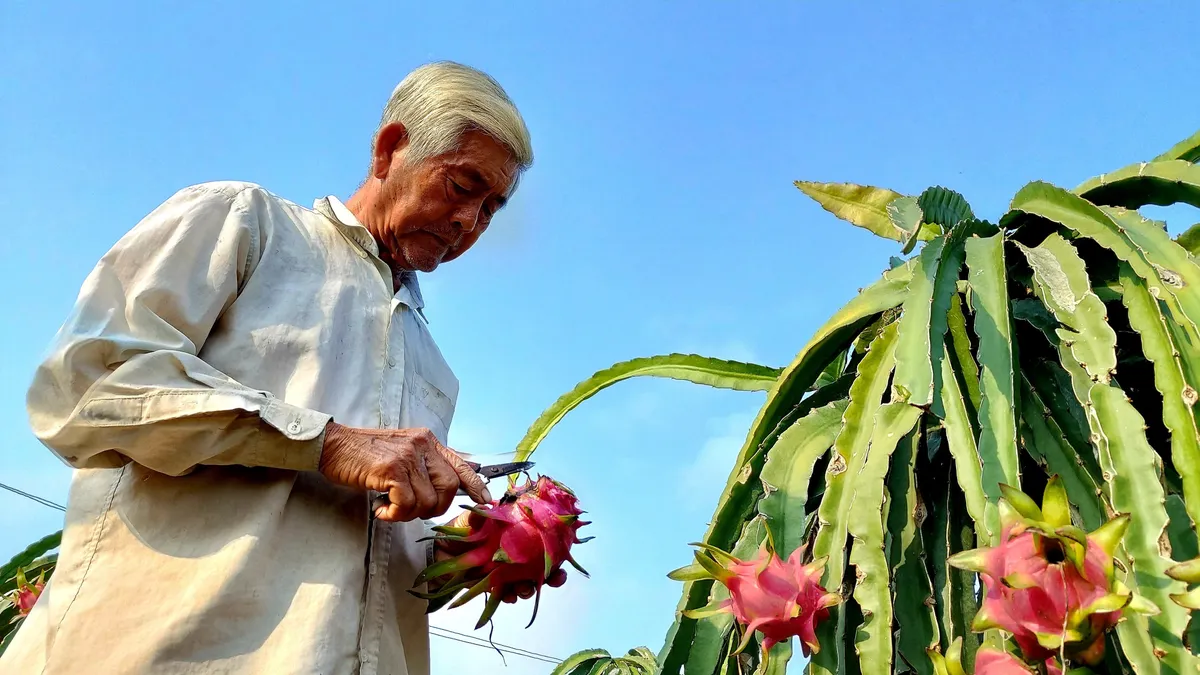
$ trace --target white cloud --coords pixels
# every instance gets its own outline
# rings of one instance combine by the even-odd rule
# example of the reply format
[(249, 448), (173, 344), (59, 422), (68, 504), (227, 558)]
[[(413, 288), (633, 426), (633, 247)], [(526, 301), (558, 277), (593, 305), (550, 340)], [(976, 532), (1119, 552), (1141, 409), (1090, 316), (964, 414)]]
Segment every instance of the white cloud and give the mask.
[(660, 421), (668, 402), (667, 394), (662, 387), (644, 388), (634, 389), (645, 381), (627, 380), (618, 383), (599, 393), (597, 397), (604, 396), (606, 400), (600, 405), (588, 406), (594, 401), (587, 401), (570, 414), (594, 428), (602, 429), (607, 433), (634, 433), (644, 425)]
[(727, 312), (717, 309), (707, 309), (683, 314), (659, 314), (647, 319), (645, 329), (656, 341), (667, 345), (659, 351), (672, 351), (682, 353), (692, 353), (717, 358), (755, 363), (760, 363), (758, 352), (744, 333), (731, 332), (731, 323)]
[(460, 453), (477, 461), (481, 459), (487, 461), (498, 460), (500, 455), (511, 453), (514, 447), (501, 445), (501, 435), (487, 429), (474, 426), (467, 420), (456, 420), (450, 427), (447, 440), (449, 447)]
[(748, 431), (755, 418), (755, 413), (742, 412), (715, 418), (709, 421), (710, 435), (703, 445), (695, 461), (685, 467), (678, 485), (681, 500), (690, 507), (710, 507), (715, 486), (724, 486)]

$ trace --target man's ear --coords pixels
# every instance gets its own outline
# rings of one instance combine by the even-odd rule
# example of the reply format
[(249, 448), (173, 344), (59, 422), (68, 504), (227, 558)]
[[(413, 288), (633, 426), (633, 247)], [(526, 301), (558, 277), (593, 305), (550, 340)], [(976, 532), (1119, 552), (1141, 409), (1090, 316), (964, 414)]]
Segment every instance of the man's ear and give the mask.
[(409, 138), (406, 127), (401, 122), (392, 122), (382, 127), (377, 134), (373, 151), (372, 176), (381, 180), (385, 179), (398, 159), (398, 154), (407, 147)]

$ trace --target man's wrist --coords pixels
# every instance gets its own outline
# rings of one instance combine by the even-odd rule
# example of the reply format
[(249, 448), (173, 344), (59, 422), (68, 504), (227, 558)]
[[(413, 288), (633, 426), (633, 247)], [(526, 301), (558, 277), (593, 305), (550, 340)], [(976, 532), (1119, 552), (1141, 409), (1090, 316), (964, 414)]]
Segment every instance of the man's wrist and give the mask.
[(319, 446), (318, 471), (323, 471), (327, 461), (333, 453), (333, 447), (339, 440), (343, 427), (330, 418), (321, 432), (319, 436)]

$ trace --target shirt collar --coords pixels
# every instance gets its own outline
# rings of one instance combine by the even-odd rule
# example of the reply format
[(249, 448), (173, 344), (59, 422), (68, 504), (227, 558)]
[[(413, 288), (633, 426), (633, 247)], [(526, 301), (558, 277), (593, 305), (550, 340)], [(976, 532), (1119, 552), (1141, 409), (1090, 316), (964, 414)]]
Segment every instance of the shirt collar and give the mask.
[(361, 224), (348, 208), (335, 196), (330, 195), (319, 200), (314, 204), (314, 208), (333, 220), (353, 241), (365, 250), (378, 257), (379, 251), (377, 243), (367, 228)]
[[(379, 254), (378, 245), (371, 233), (364, 227), (338, 197), (330, 195), (315, 201), (314, 209), (333, 221), (353, 242), (377, 258)], [(415, 271), (401, 270), (400, 275), (401, 290), (396, 294), (396, 299), (417, 310), (424, 319), (423, 309), (424, 303)]]

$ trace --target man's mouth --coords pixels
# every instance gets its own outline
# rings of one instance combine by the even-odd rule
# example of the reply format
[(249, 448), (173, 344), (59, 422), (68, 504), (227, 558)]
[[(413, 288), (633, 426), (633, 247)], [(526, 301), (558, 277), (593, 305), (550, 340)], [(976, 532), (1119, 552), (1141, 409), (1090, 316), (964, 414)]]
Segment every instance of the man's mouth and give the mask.
[(434, 232), (428, 231), (424, 231), (432, 237), (448, 250), (452, 248), (456, 244), (457, 239), (453, 242), (446, 238)]

